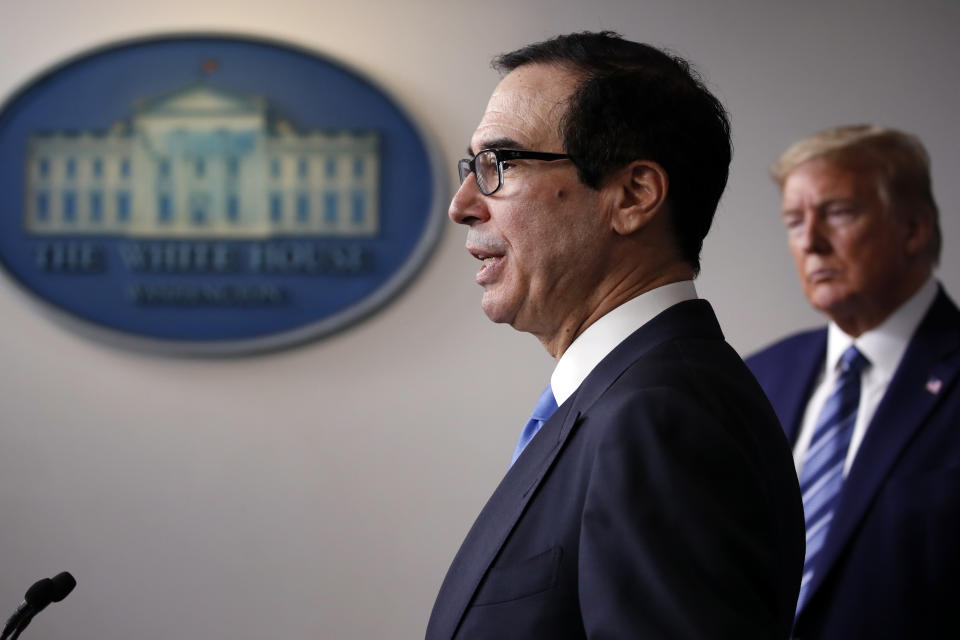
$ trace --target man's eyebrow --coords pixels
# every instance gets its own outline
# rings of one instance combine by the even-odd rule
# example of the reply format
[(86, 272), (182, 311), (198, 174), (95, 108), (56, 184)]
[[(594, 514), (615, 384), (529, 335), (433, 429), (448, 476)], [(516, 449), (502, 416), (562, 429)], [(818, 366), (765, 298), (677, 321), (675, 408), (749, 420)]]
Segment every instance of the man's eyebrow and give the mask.
[[(514, 139), (507, 137), (506, 137), (482, 141), (480, 149), (523, 149), (523, 146)], [(467, 150), (470, 155), (474, 157), (475, 153), (471, 145)]]

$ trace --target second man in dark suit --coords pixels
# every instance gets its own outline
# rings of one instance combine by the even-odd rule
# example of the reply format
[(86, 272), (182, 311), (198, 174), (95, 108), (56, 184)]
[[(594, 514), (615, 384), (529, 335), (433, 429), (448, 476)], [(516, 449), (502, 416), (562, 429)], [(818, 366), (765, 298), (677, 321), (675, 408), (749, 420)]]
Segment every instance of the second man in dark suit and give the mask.
[(823, 131), (792, 145), (774, 166), (773, 175), (783, 194), (782, 217), (803, 290), (810, 303), (830, 320), (828, 327), (791, 336), (747, 360), (771, 400), (794, 449), (806, 516), (806, 559), (794, 633), (796, 638), (826, 640), (945, 638), (958, 635), (957, 604), (960, 600), (960, 432), (960, 312), (931, 274), (939, 256), (941, 241), (926, 152), (915, 137), (879, 126), (857, 125)]

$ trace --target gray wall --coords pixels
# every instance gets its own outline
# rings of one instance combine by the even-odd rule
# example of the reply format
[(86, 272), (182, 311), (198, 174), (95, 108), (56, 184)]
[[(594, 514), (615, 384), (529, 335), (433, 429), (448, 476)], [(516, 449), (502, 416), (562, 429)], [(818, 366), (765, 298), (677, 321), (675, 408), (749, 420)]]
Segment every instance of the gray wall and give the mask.
[[(130, 353), (79, 337), (47, 319), (4, 277), (0, 283), (0, 609), (12, 609), (33, 580), (68, 568), (81, 583), (73, 596), (38, 617), (27, 634), (47, 639), (288, 638), (407, 638), (421, 636), (443, 573), (476, 514), (504, 471), (518, 431), (553, 366), (535, 339), (487, 322), (480, 310), (475, 263), (463, 250), (464, 232), (450, 225), (420, 278), (382, 312), (345, 332), (294, 350), (239, 360), (187, 360)], [(940, 277), (956, 294), (960, 289), (955, 203), (960, 201), (957, 61), (960, 6), (952, 1), (775, 3), (764, 0), (705, 2), (682, 0), (503, 1), (176, 0), (120, 3), (110, 0), (0, 0), (0, 96), (8, 95), (49, 65), (106, 41), (172, 31), (218, 30), (272, 37), (334, 55), (386, 86), (430, 130), (450, 168), (450, 178), (497, 78), (487, 65), (493, 54), (560, 32), (611, 27), (634, 39), (664, 45), (694, 60), (733, 115), (735, 156), (730, 184), (705, 249), (699, 292), (714, 303), (732, 345), (744, 354), (786, 332), (819, 322), (800, 295), (778, 216), (778, 195), (766, 176), (767, 164), (793, 139), (825, 126), (870, 120), (918, 133), (931, 153), (945, 241)]]

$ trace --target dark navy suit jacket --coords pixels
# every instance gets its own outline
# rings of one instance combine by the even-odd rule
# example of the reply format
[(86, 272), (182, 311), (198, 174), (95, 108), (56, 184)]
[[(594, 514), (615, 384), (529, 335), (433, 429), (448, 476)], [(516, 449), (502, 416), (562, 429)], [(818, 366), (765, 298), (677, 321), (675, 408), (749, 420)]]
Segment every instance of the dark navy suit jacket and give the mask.
[(788, 637), (798, 590), (804, 551), (802, 509), (789, 447), (758, 384), (723, 337), (709, 303), (697, 299), (673, 306), (636, 331), (604, 359), (544, 426), (502, 480), (465, 539), (444, 580), (425, 634), (428, 639), (691, 638), (771, 639)]
[[(796, 621), (795, 637), (822, 640), (949, 638), (960, 636), (960, 391), (956, 378), (960, 367), (960, 312), (942, 289), (916, 331), (866, 433), (846, 479), (811, 586), (811, 594)], [(746, 360), (769, 397), (791, 443), (795, 441), (813, 385), (823, 368), (826, 350), (826, 328), (791, 336)]]

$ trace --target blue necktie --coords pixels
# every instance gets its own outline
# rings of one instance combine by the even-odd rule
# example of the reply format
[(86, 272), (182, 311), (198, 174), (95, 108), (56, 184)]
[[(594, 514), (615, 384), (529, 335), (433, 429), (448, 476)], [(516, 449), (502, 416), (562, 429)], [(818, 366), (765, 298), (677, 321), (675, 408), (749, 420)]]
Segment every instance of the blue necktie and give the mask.
[(517, 442), (510, 464), (511, 467), (534, 436), (555, 411), (558, 407), (551, 388), (549, 385), (540, 396), (533, 410), (530, 418), (524, 427)]
[(840, 371), (832, 391), (818, 417), (810, 444), (805, 456), (799, 479), (806, 524), (806, 553), (797, 611), (805, 604), (811, 579), (814, 575), (815, 559), (822, 548), (834, 514), (834, 510), (843, 482), (843, 470), (858, 411), (861, 385), (861, 371), (871, 363), (854, 346), (850, 346), (841, 357), (839, 365)]

